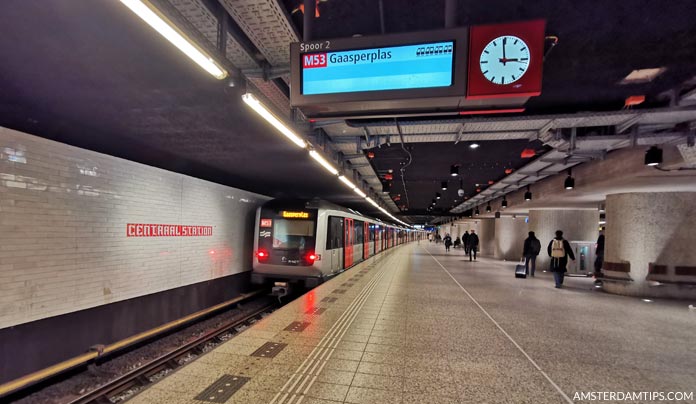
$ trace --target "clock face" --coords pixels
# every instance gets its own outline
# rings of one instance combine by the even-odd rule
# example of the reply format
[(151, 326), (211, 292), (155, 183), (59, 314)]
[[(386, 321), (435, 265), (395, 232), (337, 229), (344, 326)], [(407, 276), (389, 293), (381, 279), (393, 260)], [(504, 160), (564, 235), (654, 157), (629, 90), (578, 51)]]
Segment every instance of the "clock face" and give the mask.
[(508, 35), (495, 38), (485, 47), (481, 54), (479, 66), (484, 77), (492, 83), (500, 85), (507, 85), (513, 83), (521, 78), (527, 71), (530, 61), (530, 53), (529, 48), (523, 40), (515, 36)]

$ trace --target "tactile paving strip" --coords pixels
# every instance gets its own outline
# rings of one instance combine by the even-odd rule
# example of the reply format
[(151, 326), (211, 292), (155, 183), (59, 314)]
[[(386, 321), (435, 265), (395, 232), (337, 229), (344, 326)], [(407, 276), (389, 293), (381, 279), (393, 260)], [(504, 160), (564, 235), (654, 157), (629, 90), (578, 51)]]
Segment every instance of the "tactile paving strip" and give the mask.
[(289, 331), (300, 332), (307, 328), (311, 323), (307, 322), (302, 322), (297, 321), (293, 322), (284, 329), (284, 331)]
[(251, 379), (247, 377), (230, 375), (225, 374), (195, 397), (195, 400), (216, 403), (224, 403), (236, 392)]
[(311, 309), (305, 312), (305, 314), (316, 315), (320, 315), (327, 309), (325, 308), (320, 308), (316, 307), (318, 308)]
[(271, 342), (267, 342), (250, 355), (252, 356), (259, 357), (272, 358), (276, 356), (280, 352), (287, 346), (287, 344), (281, 343)]

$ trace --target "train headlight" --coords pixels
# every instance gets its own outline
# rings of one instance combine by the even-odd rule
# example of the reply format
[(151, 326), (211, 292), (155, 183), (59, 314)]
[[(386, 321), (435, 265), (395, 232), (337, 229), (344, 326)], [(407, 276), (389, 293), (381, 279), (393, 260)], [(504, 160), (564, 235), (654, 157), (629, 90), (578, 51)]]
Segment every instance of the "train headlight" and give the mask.
[(256, 256), (259, 261), (264, 261), (268, 259), (269, 255), (265, 250), (259, 250), (256, 252)]

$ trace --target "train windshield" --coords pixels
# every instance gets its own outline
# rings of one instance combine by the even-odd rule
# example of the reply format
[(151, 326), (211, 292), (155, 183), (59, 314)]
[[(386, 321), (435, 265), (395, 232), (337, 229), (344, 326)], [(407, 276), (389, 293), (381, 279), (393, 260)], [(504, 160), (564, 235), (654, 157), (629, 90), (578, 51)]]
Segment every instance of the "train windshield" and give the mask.
[(314, 231), (315, 225), (314, 221), (298, 220), (293, 220), (275, 219), (273, 225), (273, 249), (291, 249), (308, 250), (314, 248)]

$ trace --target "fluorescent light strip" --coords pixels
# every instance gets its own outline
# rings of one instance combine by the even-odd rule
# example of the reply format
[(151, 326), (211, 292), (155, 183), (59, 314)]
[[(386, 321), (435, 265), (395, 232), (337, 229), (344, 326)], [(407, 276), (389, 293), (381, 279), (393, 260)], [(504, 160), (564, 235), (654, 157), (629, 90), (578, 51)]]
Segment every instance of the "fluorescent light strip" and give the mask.
[(301, 148), (307, 148), (307, 143), (284, 124), (269, 110), (251, 93), (247, 93), (242, 96), (243, 101), (270, 123), (278, 130), (287, 137), (294, 143)]
[(121, 2), (154, 29), (202, 68), (218, 79), (223, 79), (227, 76), (227, 72), (218, 66), (213, 59), (206, 55), (200, 50), (190, 41), (177, 31), (173, 24), (171, 23), (146, 0), (120, 0)]
[(341, 182), (342, 182), (351, 189), (355, 189), (356, 187), (352, 182), (345, 177), (345, 176), (342, 175), (338, 177)]
[(360, 197), (365, 198), (367, 197), (365, 193), (363, 191), (356, 187), (354, 190), (354, 192), (356, 192)]
[(379, 208), (379, 205), (375, 201), (368, 197), (364, 198), (371, 204), (376, 207)]
[(320, 155), (317, 151), (313, 150), (310, 150), (309, 155), (314, 159), (328, 171), (333, 175), (337, 175), (338, 174), (338, 170), (334, 167)]

